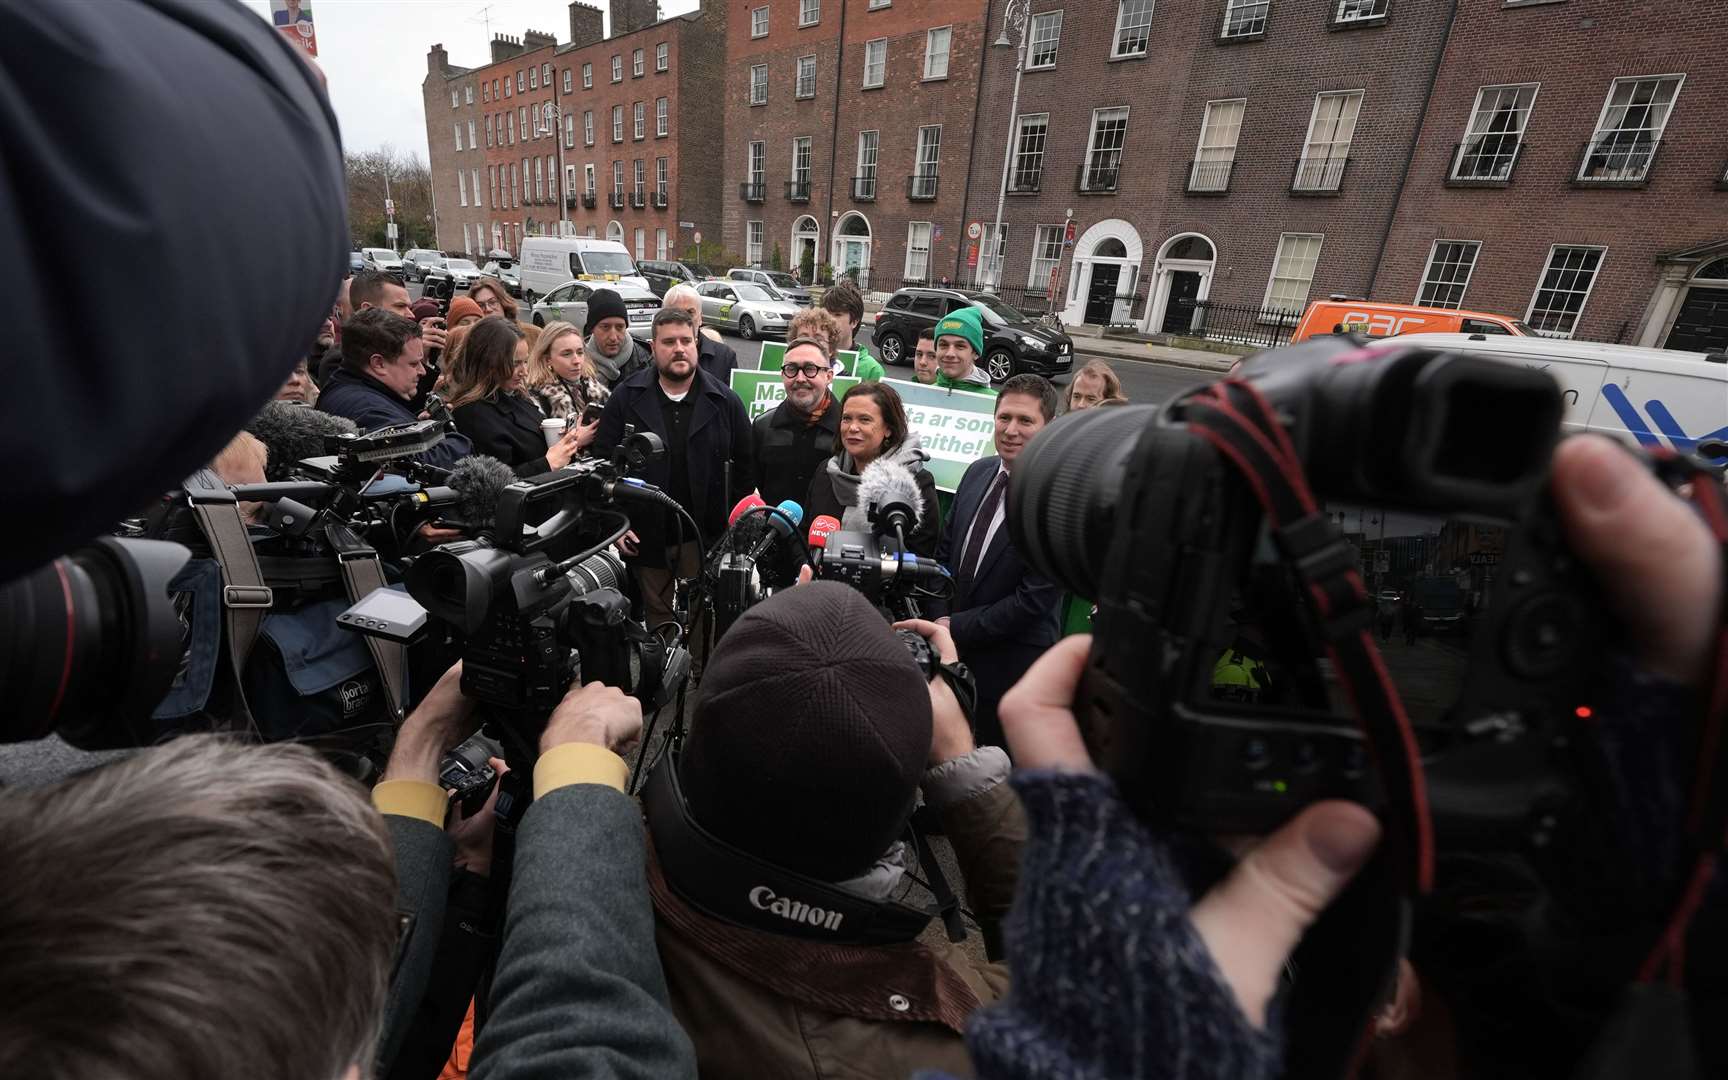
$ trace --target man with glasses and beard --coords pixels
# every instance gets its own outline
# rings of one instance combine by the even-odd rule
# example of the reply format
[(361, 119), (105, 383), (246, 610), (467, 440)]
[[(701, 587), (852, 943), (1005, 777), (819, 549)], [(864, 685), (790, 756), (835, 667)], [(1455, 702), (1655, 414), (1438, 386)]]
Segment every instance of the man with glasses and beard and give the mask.
[[(698, 367), (697, 331), (688, 312), (666, 307), (656, 315), (653, 325), (652, 364), (620, 380), (607, 401), (591, 451), (598, 456), (609, 456), (622, 440), (626, 424), (661, 437), (666, 454), (634, 474), (664, 491), (685, 508), (700, 530), (703, 547), (711, 546), (726, 529), (728, 512), (736, 498), (756, 487), (750, 422), (739, 396)], [(677, 516), (649, 508), (632, 509), (631, 518), (638, 541), (631, 560), (641, 586), (650, 626), (672, 619), (673, 581), (678, 577), (692, 577), (698, 569), (698, 548), (686, 524), (680, 532)]]
[(752, 437), (761, 498), (772, 505), (788, 499), (803, 503), (814, 475), (834, 453), (838, 443), (840, 409), (830, 389), (834, 377), (824, 343), (809, 337), (794, 337), (788, 344), (781, 370), (785, 401), (752, 422)]

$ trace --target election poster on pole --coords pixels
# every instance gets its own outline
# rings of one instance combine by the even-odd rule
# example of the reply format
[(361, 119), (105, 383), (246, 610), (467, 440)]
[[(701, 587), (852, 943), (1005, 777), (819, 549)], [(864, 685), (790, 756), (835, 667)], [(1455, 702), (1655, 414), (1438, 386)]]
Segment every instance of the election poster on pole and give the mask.
[[(953, 494), (966, 470), (974, 461), (994, 453), (994, 396), (970, 392), (940, 389), (935, 386), (896, 380), (882, 380), (898, 392), (904, 404), (910, 429), (918, 434), (922, 448), (932, 456), (927, 465), (939, 491)], [(738, 369), (731, 374), (731, 386), (742, 400), (752, 420), (777, 406), (786, 397), (779, 373)], [(832, 391), (838, 399), (859, 380), (847, 376), (834, 379)]]

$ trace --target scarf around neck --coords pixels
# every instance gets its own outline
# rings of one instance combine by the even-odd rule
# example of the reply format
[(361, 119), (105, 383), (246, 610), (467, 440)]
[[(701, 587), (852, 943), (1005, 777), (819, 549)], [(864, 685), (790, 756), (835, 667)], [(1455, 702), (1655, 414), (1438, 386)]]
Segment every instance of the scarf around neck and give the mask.
[[(868, 507), (859, 505), (858, 489), (860, 480), (859, 470), (849, 452), (842, 450), (827, 462), (827, 473), (836, 497), (843, 507), (841, 526), (842, 531), (869, 532)], [(930, 457), (922, 448), (917, 432), (909, 432), (900, 447), (876, 460), (886, 460), (905, 469), (915, 477)]]

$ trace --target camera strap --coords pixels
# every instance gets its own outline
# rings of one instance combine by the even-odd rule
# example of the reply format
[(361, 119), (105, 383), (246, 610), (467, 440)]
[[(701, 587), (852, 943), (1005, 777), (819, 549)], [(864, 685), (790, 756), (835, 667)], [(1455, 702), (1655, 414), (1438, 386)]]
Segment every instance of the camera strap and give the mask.
[(244, 670), (260, 633), (263, 620), (275, 601), (272, 589), (266, 585), (236, 496), (212, 470), (200, 469), (183, 482), (189, 505), (217, 561), (222, 575), (225, 649), (233, 674), (233, 699), (237, 718), (246, 729), (255, 728), (244, 695)]
[[(386, 584), (380, 560), (375, 550), (346, 525), (332, 523), (325, 527), (326, 538), (335, 552), (348, 600), (357, 603)], [(378, 670), (393, 723), (398, 726), (404, 721), (404, 698), (405, 646), (382, 639), (373, 634), (362, 634)]]

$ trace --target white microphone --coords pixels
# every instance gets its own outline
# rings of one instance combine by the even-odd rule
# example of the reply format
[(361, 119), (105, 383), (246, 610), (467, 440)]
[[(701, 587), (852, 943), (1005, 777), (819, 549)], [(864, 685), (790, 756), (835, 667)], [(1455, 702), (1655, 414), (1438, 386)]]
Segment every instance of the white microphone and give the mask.
[(867, 508), (868, 517), (877, 535), (905, 534), (915, 530), (922, 517), (922, 499), (917, 481), (908, 469), (891, 461), (880, 458), (866, 466), (860, 475), (858, 487), (858, 504)]

